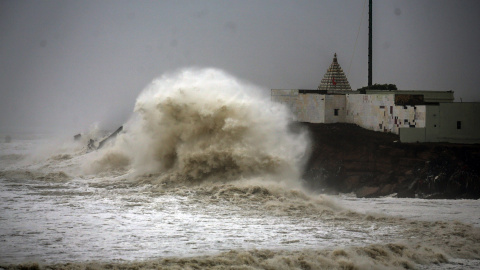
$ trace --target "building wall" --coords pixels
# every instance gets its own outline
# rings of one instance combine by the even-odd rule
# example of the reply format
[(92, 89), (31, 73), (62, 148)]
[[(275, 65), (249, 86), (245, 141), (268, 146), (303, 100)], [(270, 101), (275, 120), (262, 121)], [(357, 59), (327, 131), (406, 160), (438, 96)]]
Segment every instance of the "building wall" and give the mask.
[[(387, 92), (364, 94), (301, 93), (297, 90), (286, 90), (272, 89), (272, 100), (286, 105), (294, 114), (299, 122), (322, 123), (335, 123), (340, 122), (353, 123), (370, 130), (388, 132), (399, 134), (401, 142), (440, 142), (463, 143), (480, 143), (480, 103), (438, 103), (434, 105), (395, 105), (395, 92)], [(431, 95), (428, 99), (433, 100), (443, 99), (449, 100), (452, 92), (448, 92), (444, 95), (440, 94)]]
[[(426, 128), (424, 141), (427, 142), (438, 142), (438, 137), (440, 129), (440, 106), (438, 105), (428, 105), (427, 108), (426, 116), (427, 122), (425, 128)], [(417, 141), (421, 142), (420, 140)]]
[(440, 142), (465, 143), (480, 143), (480, 103), (439, 103), (439, 123), (436, 141)]
[(297, 106), (303, 109), (298, 111), (297, 116), (300, 122), (320, 123), (325, 123), (325, 95), (313, 94), (299, 94), (297, 100)]
[(345, 118), (346, 116), (346, 100), (345, 95), (324, 95), (325, 97), (325, 123), (343, 123), (347, 120)]
[(387, 94), (396, 94), (417, 95), (421, 95), (424, 97), (424, 101), (430, 103), (440, 103), (453, 102), (454, 100), (454, 92), (452, 91), (428, 91), (422, 90), (424, 91), (416, 90), (367, 90), (366, 89), (365, 94), (372, 95), (389, 93)]
[(271, 96), (272, 100), (283, 104), (287, 106), (293, 113), (296, 117), (299, 122), (321, 123), (325, 123), (325, 95), (317, 94), (299, 94), (299, 91), (295, 89), (291, 90), (277, 89), (271, 89)]
[(422, 105), (413, 106), (409, 105), (401, 106), (395, 106), (395, 94), (346, 94), (346, 103), (347, 107), (345, 119), (347, 123), (353, 123), (369, 130), (389, 132), (399, 134), (399, 128), (406, 127), (415, 128), (421, 128), (425, 127), (426, 106)]
[(422, 132), (420, 129), (402, 128), (400, 131), (400, 140), (403, 142), (439, 142), (462, 143), (480, 143), (480, 103), (441, 103), (438, 105), (431, 105), (427, 106), (427, 111), (426, 116), (428, 121)]

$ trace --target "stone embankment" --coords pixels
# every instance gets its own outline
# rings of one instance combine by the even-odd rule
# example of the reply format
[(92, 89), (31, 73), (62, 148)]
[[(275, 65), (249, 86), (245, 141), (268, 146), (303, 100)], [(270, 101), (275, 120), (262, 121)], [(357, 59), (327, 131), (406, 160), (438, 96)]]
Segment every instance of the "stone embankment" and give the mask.
[(303, 177), (311, 188), (317, 189), (329, 193), (349, 193), (353, 192), (359, 197), (377, 197), (395, 194), (399, 197), (441, 198), (465, 198), (476, 199), (480, 198), (480, 145), (468, 145), (441, 143), (399, 143), (399, 136), (389, 133), (375, 132), (364, 129), (352, 124), (306, 124), (300, 124), (307, 127), (312, 138), (311, 155), (306, 165)]

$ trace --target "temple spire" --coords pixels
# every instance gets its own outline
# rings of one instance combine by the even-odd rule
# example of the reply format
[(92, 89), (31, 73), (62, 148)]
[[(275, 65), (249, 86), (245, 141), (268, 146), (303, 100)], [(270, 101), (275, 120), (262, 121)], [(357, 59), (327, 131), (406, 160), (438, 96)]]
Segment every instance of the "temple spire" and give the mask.
[(337, 58), (337, 54), (335, 53), (332, 63), (325, 74), (323, 79), (321, 81), (320, 85), (318, 86), (318, 90), (324, 90), (339, 91), (352, 90), (347, 79), (347, 78), (339, 64)]

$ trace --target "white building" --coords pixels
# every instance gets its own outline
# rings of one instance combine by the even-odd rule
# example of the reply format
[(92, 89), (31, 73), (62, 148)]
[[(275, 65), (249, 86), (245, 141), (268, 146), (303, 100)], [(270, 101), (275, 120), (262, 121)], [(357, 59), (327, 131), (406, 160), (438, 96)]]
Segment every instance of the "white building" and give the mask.
[(335, 54), (333, 61), (328, 69), (317, 90), (289, 89), (271, 89), (271, 100), (285, 104), (294, 114), (299, 122), (320, 123), (352, 123), (370, 130), (388, 132), (399, 134), (402, 142), (443, 142), (466, 143), (480, 143), (480, 103), (454, 103), (454, 91), (412, 91), (390, 90), (378, 90), (352, 91), (345, 75), (338, 62)]

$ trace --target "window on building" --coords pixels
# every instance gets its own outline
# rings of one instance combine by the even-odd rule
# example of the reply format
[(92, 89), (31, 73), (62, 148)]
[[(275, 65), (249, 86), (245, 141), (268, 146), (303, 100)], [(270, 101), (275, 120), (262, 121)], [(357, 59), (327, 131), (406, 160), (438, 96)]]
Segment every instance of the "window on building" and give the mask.
[(334, 115), (337, 116), (338, 116), (339, 109), (334, 109)]
[(461, 129), (461, 121), (457, 121), (457, 129)]

